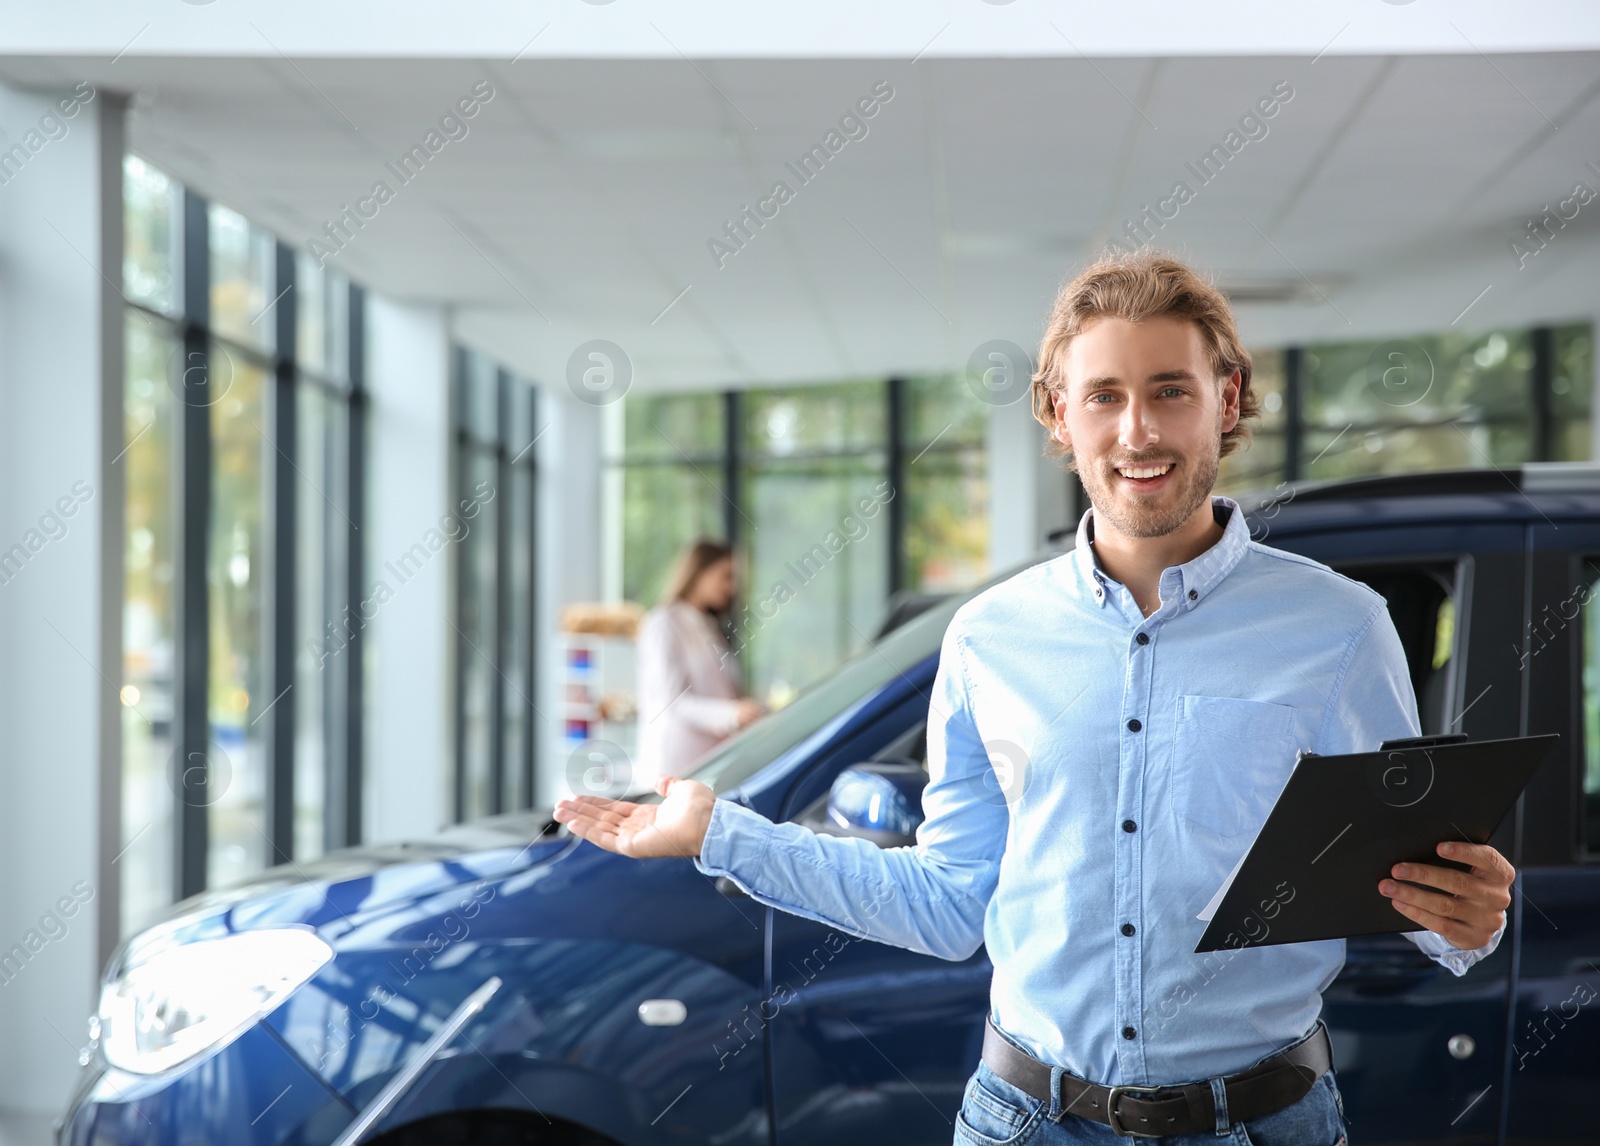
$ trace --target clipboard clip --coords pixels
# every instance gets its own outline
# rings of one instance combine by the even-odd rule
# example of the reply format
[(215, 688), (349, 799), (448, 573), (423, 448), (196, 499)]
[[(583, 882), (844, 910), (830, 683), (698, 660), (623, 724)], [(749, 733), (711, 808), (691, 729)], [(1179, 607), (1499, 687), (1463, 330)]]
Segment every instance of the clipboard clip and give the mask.
[(1456, 732), (1405, 738), (1386, 740), (1380, 744), (1378, 751), (1403, 750), (1429, 748), (1465, 742), (1469, 738), (1465, 732)]

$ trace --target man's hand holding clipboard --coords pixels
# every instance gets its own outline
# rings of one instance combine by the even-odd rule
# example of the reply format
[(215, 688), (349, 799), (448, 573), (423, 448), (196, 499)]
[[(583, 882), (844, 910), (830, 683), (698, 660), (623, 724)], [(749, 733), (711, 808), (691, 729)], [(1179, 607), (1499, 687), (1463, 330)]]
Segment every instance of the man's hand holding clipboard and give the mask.
[(1379, 893), (1389, 897), (1396, 911), (1440, 935), (1460, 950), (1468, 950), (1483, 946), (1504, 924), (1515, 870), (1493, 846), (1462, 841), (1446, 841), (1436, 845), (1439, 856), (1468, 865), (1468, 871), (1412, 862), (1395, 864), (1391, 870), (1392, 877), (1379, 882)]
[(1250, 849), (1199, 918), (1210, 920), (1196, 952), (1383, 933), (1429, 930), (1463, 951), (1482, 947), (1504, 925), (1515, 869), (1488, 841), (1559, 737), (1553, 734), (1468, 744), (1462, 733), (1385, 742), (1377, 752), (1327, 757), (1304, 752)]

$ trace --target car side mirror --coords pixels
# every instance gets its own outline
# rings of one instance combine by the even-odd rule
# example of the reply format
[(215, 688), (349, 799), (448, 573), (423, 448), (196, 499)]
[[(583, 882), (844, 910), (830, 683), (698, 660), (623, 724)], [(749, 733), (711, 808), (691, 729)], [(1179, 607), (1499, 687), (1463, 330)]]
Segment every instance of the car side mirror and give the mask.
[(815, 826), (826, 833), (866, 838), (883, 847), (914, 845), (916, 830), (925, 819), (920, 798), (928, 776), (919, 763), (898, 760), (865, 762), (847, 767), (833, 780), (822, 822)]

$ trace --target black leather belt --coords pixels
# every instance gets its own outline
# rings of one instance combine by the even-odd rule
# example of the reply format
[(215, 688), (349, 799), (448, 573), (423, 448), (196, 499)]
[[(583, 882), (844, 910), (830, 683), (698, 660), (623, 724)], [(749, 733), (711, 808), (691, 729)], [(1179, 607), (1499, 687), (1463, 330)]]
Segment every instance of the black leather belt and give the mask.
[[(1062, 1070), (1060, 1103), (1062, 1110), (1109, 1126), (1120, 1135), (1152, 1137), (1215, 1130), (1216, 1110), (1210, 1081), (1155, 1087), (1101, 1086)], [(1255, 1120), (1299, 1101), (1332, 1065), (1331, 1048), (1325, 1026), (1319, 1021), (1313, 1032), (1294, 1045), (1244, 1071), (1223, 1077), (1229, 1123)], [(1003, 1080), (1047, 1104), (1051, 1102), (1051, 1067), (1016, 1047), (994, 1027), (992, 1019), (986, 1023), (982, 1059)]]

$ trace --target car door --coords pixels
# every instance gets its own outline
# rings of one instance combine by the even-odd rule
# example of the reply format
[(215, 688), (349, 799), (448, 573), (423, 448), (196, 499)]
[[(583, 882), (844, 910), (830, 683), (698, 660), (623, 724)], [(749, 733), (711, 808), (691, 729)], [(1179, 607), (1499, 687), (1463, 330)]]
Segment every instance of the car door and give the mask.
[[(1458, 979), (1399, 934), (1350, 938), (1344, 969), (1324, 993), (1324, 1016), (1332, 1036), (1336, 1074), (1346, 1105), (1351, 1137), (1364, 1143), (1497, 1142), (1504, 1089), (1508, 995), (1515, 952), (1512, 922), (1494, 953)], [(1382, 592), (1406, 651), (1424, 733), (1466, 731), (1474, 741), (1519, 735), (1521, 692), (1517, 657), (1509, 650), (1520, 636), (1525, 568), (1525, 533), (1518, 525), (1439, 525), (1400, 529), (1370, 528), (1295, 538), (1273, 535), (1272, 544), (1306, 554)], [(1514, 816), (1491, 841), (1508, 857), (1514, 852)]]
[[(769, 1043), (774, 1120), (778, 1146), (837, 1146), (843, 1142), (869, 1142), (877, 1146), (949, 1146), (964, 1086), (980, 1056), (983, 1021), (987, 1013), (991, 968), (983, 950), (961, 963), (913, 953), (780, 911), (769, 911), (769, 1013), (764, 1016)], [(794, 786), (782, 818), (812, 821), (835, 776), (848, 764), (877, 759), (924, 760), (927, 694), (932, 682), (931, 667), (906, 701), (841, 746)]]
[(1532, 609), (1517, 651), (1529, 674), (1529, 733), (1559, 732), (1563, 742), (1525, 793), (1517, 903), (1519, 949), (1507, 1077), (1506, 1143), (1594, 1140), (1600, 1109), (1600, 522), (1565, 521), (1534, 526), (1530, 568)]

